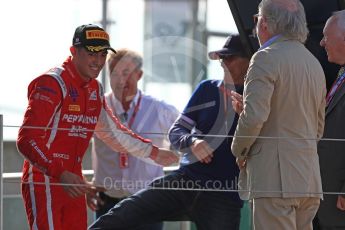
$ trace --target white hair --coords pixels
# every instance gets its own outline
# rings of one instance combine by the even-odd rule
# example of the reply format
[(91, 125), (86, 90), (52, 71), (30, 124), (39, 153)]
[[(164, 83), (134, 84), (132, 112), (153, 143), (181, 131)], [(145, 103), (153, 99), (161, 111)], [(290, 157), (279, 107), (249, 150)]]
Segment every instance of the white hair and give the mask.
[(112, 53), (108, 54), (107, 60), (108, 66), (110, 71), (112, 71), (116, 65), (122, 61), (130, 60), (132, 63), (136, 65), (137, 69), (141, 69), (143, 65), (143, 60), (142, 55), (135, 51), (129, 49), (124, 48), (116, 50), (116, 53), (110, 52)]
[(268, 31), (273, 35), (280, 34), (290, 39), (298, 40), (303, 43), (306, 41), (309, 31), (307, 27), (306, 17), (303, 5), (301, 3), (299, 0), (262, 0), (259, 5), (259, 13), (263, 15), (267, 21)]
[(332, 14), (331, 18), (335, 20), (338, 31), (338, 32), (343, 33), (345, 33), (345, 10), (340, 10), (342, 11), (337, 11)]

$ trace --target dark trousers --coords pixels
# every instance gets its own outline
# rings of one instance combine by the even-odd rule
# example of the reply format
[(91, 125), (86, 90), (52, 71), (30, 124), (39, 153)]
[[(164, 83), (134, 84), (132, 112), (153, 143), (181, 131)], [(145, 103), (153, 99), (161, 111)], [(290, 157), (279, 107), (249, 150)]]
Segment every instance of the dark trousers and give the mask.
[[(125, 198), (114, 198), (109, 196), (102, 192), (100, 192), (99, 195), (101, 199), (102, 199), (104, 203), (96, 212), (96, 219), (97, 219), (108, 212), (108, 211)], [(133, 228), (136, 230), (162, 230), (163, 228), (163, 222), (158, 222), (156, 223), (150, 224), (146, 224), (139, 227)]]
[(114, 207), (106, 214), (97, 219), (89, 228), (94, 230), (99, 229), (134, 229), (138, 226), (164, 220), (175, 219), (180, 216), (186, 216), (196, 224), (198, 230), (238, 230), (240, 223), (240, 213), (241, 205), (232, 200), (227, 192), (190, 191), (181, 189), (168, 189), (173, 184), (181, 184), (190, 181), (185, 175), (180, 173), (174, 173), (155, 180), (152, 184), (153, 189), (142, 190), (135, 194), (123, 200)]
[(313, 221), (313, 230), (345, 230), (345, 227), (333, 226), (322, 226), (319, 222), (319, 218), (318, 220), (317, 214)]

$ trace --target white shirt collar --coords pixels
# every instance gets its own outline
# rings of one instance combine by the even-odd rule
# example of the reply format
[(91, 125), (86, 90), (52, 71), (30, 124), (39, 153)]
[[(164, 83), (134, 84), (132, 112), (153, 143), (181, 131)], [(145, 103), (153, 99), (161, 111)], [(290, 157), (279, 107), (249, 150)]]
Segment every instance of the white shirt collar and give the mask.
[[(114, 93), (112, 91), (111, 95), (112, 94), (111, 96), (113, 100), (115, 108), (118, 114), (121, 114), (126, 112), (123, 107), (121, 102), (116, 98)], [(136, 94), (131, 102), (128, 110), (127, 113), (133, 109), (138, 102), (140, 95), (140, 90), (138, 89)]]

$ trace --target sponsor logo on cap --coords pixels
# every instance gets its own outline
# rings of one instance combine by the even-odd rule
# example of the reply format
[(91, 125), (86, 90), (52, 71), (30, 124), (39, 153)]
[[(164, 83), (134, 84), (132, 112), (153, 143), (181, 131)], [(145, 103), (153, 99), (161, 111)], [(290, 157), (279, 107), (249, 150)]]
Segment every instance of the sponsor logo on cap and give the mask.
[(109, 36), (105, 31), (99, 30), (90, 30), (86, 31), (86, 39), (101, 39), (109, 41), (107, 40), (109, 40)]
[(86, 46), (87, 49), (92, 52), (98, 52), (103, 50), (109, 47), (101, 46)]

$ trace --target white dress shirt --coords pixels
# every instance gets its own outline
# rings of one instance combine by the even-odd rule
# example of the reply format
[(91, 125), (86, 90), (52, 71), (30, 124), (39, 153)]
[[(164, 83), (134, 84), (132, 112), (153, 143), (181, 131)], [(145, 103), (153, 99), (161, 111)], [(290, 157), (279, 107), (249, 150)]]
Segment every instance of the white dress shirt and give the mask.
[[(105, 144), (101, 140), (94, 136), (92, 151), (92, 165), (94, 172), (93, 184), (103, 186), (108, 190), (105, 193), (109, 196), (119, 198), (128, 196), (146, 187), (153, 179), (163, 175), (163, 168), (159, 166), (147, 159), (144, 160), (128, 154), (128, 167), (124, 168), (120, 168), (119, 161), (119, 153), (113, 151)], [(152, 140), (152, 143), (159, 147), (169, 148), (170, 144), (167, 135), (169, 129), (179, 114), (178, 110), (173, 106), (144, 94), (139, 89), (136, 95), (130, 105), (127, 115), (127, 121), (121, 120), (127, 126), (133, 115), (136, 114), (130, 129), (141, 136), (148, 139)], [(105, 95), (105, 99), (109, 107), (120, 119), (124, 118), (123, 114), (125, 113), (121, 103), (112, 92)], [(137, 113), (133, 113), (137, 105), (138, 101), (140, 101)]]

